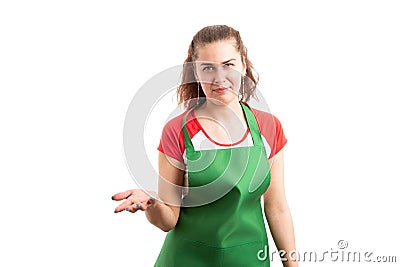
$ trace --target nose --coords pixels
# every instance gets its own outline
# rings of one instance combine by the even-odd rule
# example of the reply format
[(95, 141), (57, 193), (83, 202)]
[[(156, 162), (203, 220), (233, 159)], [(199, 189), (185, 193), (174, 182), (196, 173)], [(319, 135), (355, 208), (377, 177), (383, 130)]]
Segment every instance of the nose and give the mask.
[(227, 74), (225, 70), (220, 66), (218, 66), (215, 71), (213, 79), (214, 78), (213, 82), (217, 84), (224, 84), (222, 83), (226, 82), (226, 78)]

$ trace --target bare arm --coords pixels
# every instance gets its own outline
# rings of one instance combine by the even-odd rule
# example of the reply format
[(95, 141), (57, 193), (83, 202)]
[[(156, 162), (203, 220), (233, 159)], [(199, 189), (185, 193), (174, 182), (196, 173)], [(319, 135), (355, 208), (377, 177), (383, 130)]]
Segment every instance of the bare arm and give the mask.
[[(278, 251), (282, 250), (287, 253), (283, 256), (288, 260), (283, 262), (284, 267), (294, 267), (299, 266), (297, 262), (291, 260), (289, 254), (291, 251), (296, 249), (295, 244), (294, 229), (291, 215), (285, 195), (284, 184), (284, 168), (283, 149), (275, 155), (271, 167), (271, 182), (269, 187), (263, 196), (264, 198), (264, 209), (270, 230), (278, 250)], [(296, 254), (292, 254), (292, 258), (296, 258)]]
[(181, 198), (181, 188), (173, 185), (183, 186), (183, 182), (184, 172), (182, 164), (176, 160), (168, 156), (163, 153), (159, 152), (159, 198), (163, 201), (155, 200), (153, 205), (151, 205), (145, 210), (146, 216), (149, 222), (166, 232), (174, 228), (177, 222), (179, 217)]

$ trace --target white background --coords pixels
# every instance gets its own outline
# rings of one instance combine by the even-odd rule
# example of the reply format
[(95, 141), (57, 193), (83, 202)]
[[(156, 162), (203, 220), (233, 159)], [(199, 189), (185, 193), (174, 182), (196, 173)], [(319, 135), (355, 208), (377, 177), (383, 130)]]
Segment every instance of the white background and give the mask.
[[(395, 255), (400, 262), (399, 245), (398, 187), (400, 177), (398, 167), (400, 144), (398, 92), (400, 88), (400, 15), (400, 4), (396, 1), (269, 1), (261, 6), (259, 1), (204, 1), (195, 2), (157, 1), (2, 1), (0, 5), (0, 201), (2, 215), (0, 233), (0, 266), (152, 266), (160, 250), (165, 233), (148, 223), (144, 214), (112, 213), (116, 203), (110, 199), (112, 194), (135, 186), (124, 162), (122, 136), (125, 113), (136, 90), (154, 75), (165, 69), (183, 63), (192, 36), (205, 25), (226, 24), (239, 30), (249, 51), (249, 55), (261, 77), (260, 88), (272, 111), (281, 121), (288, 140), (285, 150), (285, 177), (287, 197), (294, 221), (298, 251), (337, 251), (337, 242), (342, 239), (349, 242), (348, 251), (370, 251), (377, 255)], [(327, 260), (321, 263), (302, 263), (301, 266), (336, 266), (344, 264)], [(382, 266), (372, 263), (362, 266)], [(275, 260), (271, 266), (280, 266)], [(345, 266), (361, 266), (354, 263)]]

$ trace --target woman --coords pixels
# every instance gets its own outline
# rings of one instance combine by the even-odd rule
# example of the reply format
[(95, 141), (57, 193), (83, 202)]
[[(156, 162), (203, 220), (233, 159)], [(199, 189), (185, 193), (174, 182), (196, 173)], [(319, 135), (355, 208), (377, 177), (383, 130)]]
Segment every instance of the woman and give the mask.
[[(170, 120), (164, 127), (159, 147), (159, 195), (155, 198), (138, 189), (130, 190), (114, 195), (113, 200), (126, 200), (115, 209), (115, 213), (125, 210), (132, 212), (139, 210), (145, 211), (149, 222), (168, 233), (155, 265), (164, 267), (183, 266), (269, 266), (267, 237), (260, 200), (263, 195), (264, 211), (273, 237), (278, 249), (288, 252), (295, 250), (294, 232), (291, 216), (285, 196), (283, 178), (283, 150), (286, 140), (278, 120), (270, 114), (250, 107), (246, 102), (255, 95), (256, 85), (258, 81), (238, 31), (224, 25), (204, 27), (193, 37), (183, 69), (182, 83), (178, 89), (179, 103), (183, 103), (187, 109), (184, 113)], [(283, 261), (283, 266), (298, 266), (286, 255), (287, 261)]]

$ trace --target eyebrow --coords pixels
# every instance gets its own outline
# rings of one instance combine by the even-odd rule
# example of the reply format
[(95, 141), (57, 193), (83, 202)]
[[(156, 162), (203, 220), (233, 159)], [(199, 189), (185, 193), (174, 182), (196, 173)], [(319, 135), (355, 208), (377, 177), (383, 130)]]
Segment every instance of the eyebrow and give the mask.
[[(202, 64), (201, 62), (201, 66), (206, 65), (211, 65), (216, 63), (210, 62), (203, 62)], [(221, 64), (225, 64), (231, 61), (236, 60), (235, 58), (232, 58), (228, 60), (222, 62)]]

